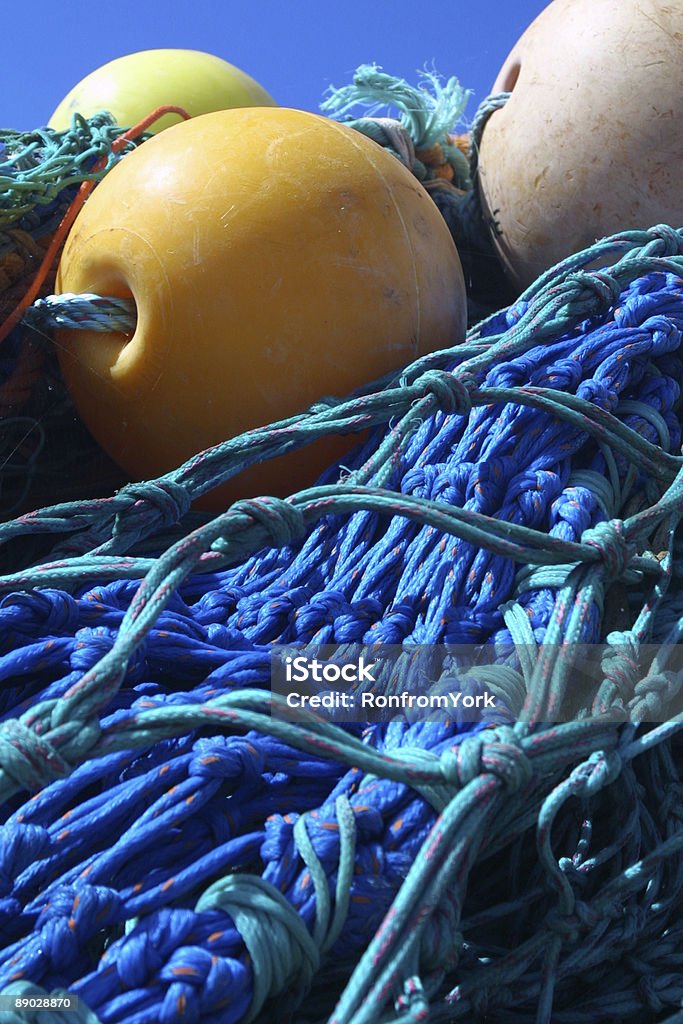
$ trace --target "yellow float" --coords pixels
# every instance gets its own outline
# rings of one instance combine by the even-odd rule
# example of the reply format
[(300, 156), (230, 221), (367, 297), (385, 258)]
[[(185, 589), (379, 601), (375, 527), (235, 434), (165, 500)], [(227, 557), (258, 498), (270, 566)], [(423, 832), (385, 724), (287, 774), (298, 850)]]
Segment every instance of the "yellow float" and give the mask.
[[(225, 109), (255, 106), (273, 106), (275, 102), (262, 86), (239, 68), (214, 55), (189, 49), (153, 49), (125, 55), (106, 64), (89, 74), (72, 89), (58, 106), (49, 121), (49, 127), (59, 131), (69, 129), (74, 112), (87, 117), (104, 110), (109, 111), (120, 126), (129, 127), (137, 124), (159, 106), (180, 106), (192, 116)], [(149, 130), (156, 133), (181, 120), (179, 114), (166, 114)]]
[[(135, 479), (154, 477), (174, 468), (194, 454), (247, 430), (298, 413), (325, 394), (343, 395), (429, 351), (462, 341), (466, 324), (466, 297), (459, 256), (441, 214), (417, 180), (395, 157), (351, 129), (305, 111), (266, 107), (211, 113), (170, 128), (125, 157), (99, 185), (76, 220), (61, 258), (56, 291), (132, 297), (138, 310), (135, 335), (60, 331), (58, 341), (63, 374), (84, 421), (103, 448)], [(229, 494), (288, 493), (312, 483), (329, 461), (352, 444), (346, 437), (342, 445), (323, 442), (247, 471)]]

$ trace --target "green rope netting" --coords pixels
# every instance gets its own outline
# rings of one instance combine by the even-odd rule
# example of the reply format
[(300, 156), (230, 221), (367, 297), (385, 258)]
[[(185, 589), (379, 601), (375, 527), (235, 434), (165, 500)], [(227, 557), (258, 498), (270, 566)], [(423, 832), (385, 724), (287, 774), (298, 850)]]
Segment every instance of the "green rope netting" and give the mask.
[[(0, 228), (7, 228), (38, 207), (46, 207), (53, 203), (67, 190), (88, 180), (101, 180), (122, 154), (112, 154), (111, 145), (123, 130), (107, 112), (86, 119), (75, 113), (70, 128), (61, 133), (47, 127), (24, 133), (7, 130), (0, 131)], [(95, 171), (95, 166), (101, 158), (105, 158), (104, 166)]]

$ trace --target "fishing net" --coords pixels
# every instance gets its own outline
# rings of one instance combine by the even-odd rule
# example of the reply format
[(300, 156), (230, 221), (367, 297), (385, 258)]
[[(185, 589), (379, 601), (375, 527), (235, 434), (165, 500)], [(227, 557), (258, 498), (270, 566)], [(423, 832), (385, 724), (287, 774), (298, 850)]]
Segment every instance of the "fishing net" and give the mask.
[[(431, 354), (349, 397), (322, 401), (298, 417), (231, 439), (155, 481), (124, 483), (107, 497), (80, 494), (31, 512), (39, 449), (56, 421), (77, 423), (48, 348), (51, 327), (84, 317), (86, 299), (39, 302), (7, 339), (3, 380), (15, 380), (25, 349), (39, 346), (48, 362), (6, 413), (3, 488), (23, 510), (0, 525), (4, 575), (0, 579), (0, 930), (0, 1017), (25, 1020), (18, 1000), (48, 1000), (37, 1019), (97, 1023), (296, 1021), (338, 1024), (465, 1020), (501, 1024), (683, 1021), (683, 847), (678, 643), (683, 621), (680, 578), (683, 231), (658, 226), (610, 237), (550, 270), (519, 299), (481, 319), (491, 282), (470, 293), (473, 324), (463, 345)], [(419, 666), (430, 664), (429, 693), (494, 698), (477, 716), (458, 706), (427, 716), (411, 708), (370, 721), (291, 708), (271, 684), (274, 660), (328, 646), (343, 652), (398, 650), (381, 695), (398, 695)], [(191, 507), (194, 499), (249, 464), (343, 429), (371, 432), (339, 470), (286, 499), (247, 496), (214, 518)], [(13, 137), (7, 141), (4, 207), (33, 239), (42, 236), (21, 218), (35, 216), (48, 234), (79, 181), (54, 150), (86, 151), (98, 123), (78, 123), (80, 135)], [(431, 153), (422, 176), (469, 246), (470, 277), (491, 259), (475, 231), (476, 195), (458, 142), (400, 121), (378, 127), (398, 156)], [(28, 211), (19, 194), (19, 167), (37, 170), (58, 183)], [(108, 304), (96, 299), (95, 319), (108, 330)], [(85, 181), (103, 149), (78, 163)], [(360, 681), (349, 690), (360, 705), (371, 688)], [(81, 450), (100, 455), (83, 433)]]

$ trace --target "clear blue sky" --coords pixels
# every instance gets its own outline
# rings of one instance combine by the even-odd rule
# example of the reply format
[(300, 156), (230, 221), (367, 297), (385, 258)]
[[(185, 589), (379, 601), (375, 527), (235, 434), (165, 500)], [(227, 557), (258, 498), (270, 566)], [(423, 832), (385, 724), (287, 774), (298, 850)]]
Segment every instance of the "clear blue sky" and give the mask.
[(111, 59), (136, 50), (158, 47), (187, 47), (215, 53), (251, 74), (283, 105), (316, 111), (328, 85), (347, 85), (359, 63), (378, 63), (388, 72), (417, 82), (417, 70), (429, 65), (445, 77), (455, 76), (474, 93), (466, 112), (469, 118), (488, 92), (502, 61), (522, 31), (546, 5), (545, 0), (474, 0), (468, 3), (440, 0), (335, 0), (93, 0), (34, 0), (26, 5), (20, 1), (3, 4), (0, 106), (0, 128), (29, 129), (45, 124), (64, 95), (86, 74)]

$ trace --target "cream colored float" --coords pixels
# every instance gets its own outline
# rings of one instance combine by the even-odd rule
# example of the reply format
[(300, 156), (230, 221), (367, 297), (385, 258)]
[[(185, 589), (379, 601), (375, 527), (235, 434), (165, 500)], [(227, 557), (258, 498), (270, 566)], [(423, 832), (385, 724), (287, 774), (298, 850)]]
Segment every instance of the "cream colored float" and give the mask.
[(492, 90), (513, 92), (505, 107), (492, 115), (485, 128), (480, 148), (479, 181), (485, 216), (499, 225), (493, 242), (511, 283), (519, 292), (558, 260), (593, 243), (597, 239), (624, 229), (643, 229), (659, 223), (683, 226), (683, 1), (650, 0), (554, 0), (529, 27), (511, 51)]

